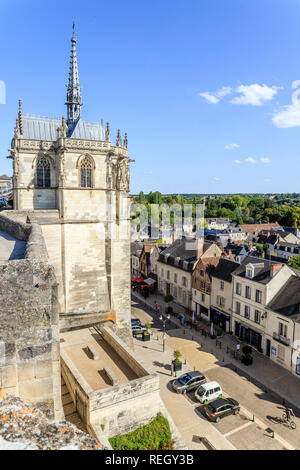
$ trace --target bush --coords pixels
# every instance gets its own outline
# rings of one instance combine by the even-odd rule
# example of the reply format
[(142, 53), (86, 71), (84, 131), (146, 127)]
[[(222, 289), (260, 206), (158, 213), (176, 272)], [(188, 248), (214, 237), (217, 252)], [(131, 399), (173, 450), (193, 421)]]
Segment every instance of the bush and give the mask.
[(242, 347), (242, 351), (244, 354), (245, 355), (251, 355), (252, 353), (252, 347), (247, 345), (246, 345)]
[(174, 446), (168, 420), (159, 413), (154, 420), (153, 420), (148, 424), (132, 432), (123, 435), (119, 435), (109, 439), (109, 441), (114, 450), (173, 450)]
[(243, 355), (241, 359), (242, 363), (243, 363), (248, 366), (249, 364), (250, 366), (253, 362), (253, 358), (250, 354), (246, 354), (244, 355)]
[(173, 300), (173, 296), (169, 294), (167, 294), (166, 296), (165, 294), (164, 301), (167, 303), (172, 302)]

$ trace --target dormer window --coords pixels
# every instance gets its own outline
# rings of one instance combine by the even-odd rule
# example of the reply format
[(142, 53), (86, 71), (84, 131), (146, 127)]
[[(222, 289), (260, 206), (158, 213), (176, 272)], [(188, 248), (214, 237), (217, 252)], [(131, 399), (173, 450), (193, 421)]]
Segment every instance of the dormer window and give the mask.
[(252, 279), (254, 276), (254, 266), (252, 264), (248, 264), (246, 267), (246, 277)]

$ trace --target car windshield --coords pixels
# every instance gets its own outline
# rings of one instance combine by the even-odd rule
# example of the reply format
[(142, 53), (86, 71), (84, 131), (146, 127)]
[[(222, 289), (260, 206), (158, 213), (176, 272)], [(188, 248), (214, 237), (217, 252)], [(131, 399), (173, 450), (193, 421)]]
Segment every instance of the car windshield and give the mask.
[(201, 386), (197, 389), (197, 393), (201, 396), (205, 394), (204, 393), (207, 391)]
[(192, 377), (188, 374), (184, 374), (186, 375), (181, 376), (178, 380), (180, 384), (185, 385), (191, 378)]

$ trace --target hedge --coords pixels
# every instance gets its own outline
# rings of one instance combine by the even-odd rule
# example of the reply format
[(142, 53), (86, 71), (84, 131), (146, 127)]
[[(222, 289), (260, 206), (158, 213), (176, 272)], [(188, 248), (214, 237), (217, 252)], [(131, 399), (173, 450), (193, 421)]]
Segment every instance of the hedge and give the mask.
[(122, 435), (118, 435), (108, 440), (114, 450), (173, 450), (173, 442), (168, 420), (159, 413), (156, 418), (146, 425), (132, 432)]

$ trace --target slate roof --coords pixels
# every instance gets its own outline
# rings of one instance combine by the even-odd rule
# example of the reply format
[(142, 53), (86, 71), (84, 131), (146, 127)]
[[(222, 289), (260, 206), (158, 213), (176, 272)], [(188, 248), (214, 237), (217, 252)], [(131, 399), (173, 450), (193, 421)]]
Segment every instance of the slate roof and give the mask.
[(212, 276), (213, 277), (231, 283), (232, 281), (232, 273), (239, 267), (239, 263), (237, 263), (226, 258), (221, 258)]
[(262, 283), (263, 284), (267, 284), (271, 279), (270, 270), (271, 264), (282, 264), (280, 263), (276, 263), (266, 259), (262, 259), (252, 256), (247, 256), (238, 267), (233, 274), (245, 278), (246, 270), (246, 266), (250, 263), (254, 265), (255, 269), (254, 276), (251, 280)]
[(143, 243), (139, 241), (136, 241), (131, 243), (131, 255), (135, 256), (140, 257), (140, 256), (142, 252), (143, 247)]
[[(192, 272), (194, 265), (197, 260), (196, 251), (197, 250), (193, 249), (193, 245), (196, 241), (194, 238), (185, 237), (177, 240), (169, 247), (164, 250), (159, 256), (158, 261), (166, 264), (174, 266), (186, 271)], [(204, 241), (203, 249), (203, 253), (211, 246), (211, 242)]]
[(268, 305), (267, 307), (274, 311), (287, 316), (295, 316), (295, 320), (300, 322), (300, 277), (296, 276), (291, 276), (277, 294)]
[(232, 243), (228, 243), (226, 247), (225, 246), (225, 250), (228, 254), (229, 250), (230, 250), (234, 256), (237, 256), (241, 254), (245, 254), (246, 255), (249, 250), (248, 245), (240, 245)]
[[(61, 126), (61, 119), (44, 117), (33, 115), (29, 115), (23, 114), (22, 118), (23, 122), (23, 138), (31, 140), (56, 141), (57, 139), (57, 128)], [(105, 131), (101, 124), (97, 123), (87, 122), (80, 119), (73, 128), (68, 129), (67, 135), (70, 138), (105, 141)]]

